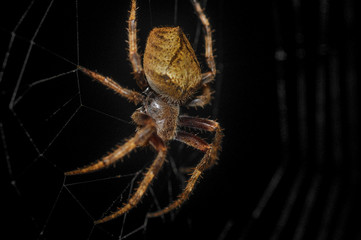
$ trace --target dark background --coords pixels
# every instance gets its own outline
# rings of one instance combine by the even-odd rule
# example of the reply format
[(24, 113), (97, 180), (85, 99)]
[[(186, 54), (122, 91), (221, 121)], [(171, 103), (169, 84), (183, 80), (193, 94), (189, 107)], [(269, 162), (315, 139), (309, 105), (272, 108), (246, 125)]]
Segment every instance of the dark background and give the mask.
[[(146, 213), (155, 209), (157, 204), (164, 207), (179, 193), (187, 176), (172, 170), (172, 164), (178, 167), (194, 165), (203, 155), (178, 143), (171, 143), (167, 163), (142, 203), (123, 218), (95, 227), (92, 222), (127, 200), (133, 186), (155, 156), (151, 150), (144, 149), (131, 154), (122, 164), (98, 173), (64, 179), (63, 173), (99, 158), (134, 132), (135, 126), (130, 123), (130, 116), (136, 107), (74, 70), (77, 63), (111, 77), (126, 87), (138, 89), (130, 73), (130, 65), (127, 60), (126, 30), (129, 2), (89, 2), (35, 1), (23, 21), (19, 20), (31, 2), (1, 5), (1, 37), (0, 54), (3, 65), (0, 85), (1, 93), (1, 175), (5, 177), (5, 203), (2, 208), (9, 238), (14, 239), (25, 236), (31, 239), (161, 239), (360, 239), (360, 129), (359, 38), (355, 33), (360, 29), (358, 12), (359, 4), (354, 0), (340, 1), (322, 0), (309, 2), (303, 1), (254, 1), (244, 2), (207, 0), (205, 9), (212, 25), (218, 75), (212, 87), (215, 91), (212, 105), (198, 111), (183, 109), (190, 114), (215, 119), (224, 127), (225, 136), (219, 163), (204, 174), (190, 199), (178, 210), (160, 219), (146, 219)], [(147, 35), (154, 26), (181, 26), (194, 47), (203, 67), (203, 71), (208, 71), (203, 59), (203, 36), (197, 18), (189, 1), (153, 1), (139, 1), (138, 20), (140, 53), (144, 51)], [(12, 98), (14, 91), (18, 100), (13, 103)], [(210, 141), (212, 136), (204, 134)]]

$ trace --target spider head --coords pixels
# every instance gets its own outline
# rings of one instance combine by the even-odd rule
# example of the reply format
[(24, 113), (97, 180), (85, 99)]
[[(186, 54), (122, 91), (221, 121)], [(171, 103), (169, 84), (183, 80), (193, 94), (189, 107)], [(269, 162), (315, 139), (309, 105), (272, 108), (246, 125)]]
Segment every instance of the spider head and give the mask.
[(200, 87), (202, 78), (200, 66), (192, 47), (182, 30), (178, 27), (164, 27), (160, 28), (154, 28), (150, 33), (147, 42), (143, 61), (144, 71), (149, 85), (154, 91), (170, 100), (170, 101), (179, 103), (188, 100)]

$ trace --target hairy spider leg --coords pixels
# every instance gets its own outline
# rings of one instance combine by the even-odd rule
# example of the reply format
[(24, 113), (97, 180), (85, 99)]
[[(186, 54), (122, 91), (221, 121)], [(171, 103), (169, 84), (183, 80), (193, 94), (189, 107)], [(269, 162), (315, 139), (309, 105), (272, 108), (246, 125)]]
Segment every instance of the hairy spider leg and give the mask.
[(210, 147), (210, 146), (206, 141), (199, 137), (191, 133), (183, 131), (178, 131), (176, 135), (175, 140), (185, 143), (190, 146), (199, 150), (203, 152), (206, 152)]
[(131, 8), (128, 23), (128, 32), (129, 56), (129, 60), (131, 63), (133, 70), (134, 77), (139, 87), (143, 90), (148, 86), (148, 84), (145, 78), (140, 56), (138, 52), (137, 41), (137, 30), (136, 11), (137, 7), (136, 6), (136, 0), (132, 0), (131, 4)]
[(167, 149), (164, 143), (161, 138), (154, 133), (149, 141), (150, 143), (158, 152), (157, 156), (148, 170), (144, 175), (143, 179), (134, 193), (130, 198), (128, 202), (124, 204), (124, 206), (111, 214), (99, 220), (95, 221), (95, 225), (109, 221), (122, 215), (130, 210), (138, 204), (141, 199), (144, 195), (150, 184), (154, 178), (158, 173), (164, 163), (166, 155)]
[(65, 173), (66, 176), (84, 174), (94, 172), (105, 168), (113, 164), (121, 159), (137, 147), (146, 145), (151, 137), (156, 131), (154, 125), (148, 124), (138, 130), (136, 134), (125, 143), (117, 148), (107, 155), (99, 160), (87, 166), (75, 170), (69, 171)]
[(212, 30), (209, 21), (200, 5), (198, 1), (194, 0), (191, 1), (198, 16), (203, 26), (205, 33), (205, 56), (207, 63), (207, 64), (211, 71), (203, 74), (203, 82), (206, 83), (214, 79), (214, 78), (216, 74), (216, 66), (213, 54), (212, 39)]
[(125, 88), (121, 86), (109, 77), (106, 77), (100, 74), (78, 65), (78, 69), (90, 77), (111, 89), (122, 96), (123, 97), (137, 105), (141, 102), (142, 102), (143, 98), (142, 94), (132, 90)]
[(192, 192), (199, 178), (204, 171), (214, 165), (218, 158), (218, 154), (221, 149), (221, 143), (223, 136), (222, 130), (218, 123), (214, 121), (208, 119), (192, 117), (184, 116), (180, 116), (179, 123), (180, 126), (189, 127), (208, 131), (215, 132), (215, 135), (211, 144), (207, 144), (204, 140), (192, 134), (181, 132), (177, 139), (187, 144), (200, 150), (205, 152), (204, 156), (195, 168), (189, 179), (185, 188), (182, 193), (178, 195), (177, 199), (167, 207), (159, 211), (151, 213), (148, 213), (147, 217), (157, 217), (165, 214), (180, 206), (187, 200), (189, 196)]
[(188, 102), (187, 106), (192, 107), (203, 107), (208, 104), (211, 100), (212, 91), (210, 90), (209, 83), (214, 80), (216, 73), (216, 66), (213, 54), (213, 49), (212, 30), (209, 22), (205, 14), (198, 1), (194, 0), (191, 1), (198, 16), (203, 26), (205, 34), (204, 40), (205, 42), (205, 55), (206, 61), (210, 71), (202, 74), (202, 93), (189, 103)]
[(202, 107), (202, 109), (205, 105), (209, 104), (212, 98), (212, 95), (213, 91), (211, 91), (211, 87), (207, 84), (203, 84), (202, 89), (202, 90), (201, 94), (197, 96), (185, 106), (190, 107)]

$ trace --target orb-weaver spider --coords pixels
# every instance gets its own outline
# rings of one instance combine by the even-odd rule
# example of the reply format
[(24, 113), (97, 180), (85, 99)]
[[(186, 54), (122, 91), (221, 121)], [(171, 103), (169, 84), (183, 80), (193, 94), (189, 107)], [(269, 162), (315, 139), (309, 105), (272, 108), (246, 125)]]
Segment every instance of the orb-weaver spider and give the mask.
[[(194, 107), (203, 106), (209, 103), (211, 99), (211, 92), (209, 83), (215, 79), (216, 69), (212, 46), (212, 34), (209, 22), (200, 5), (196, 0), (191, 1), (205, 31), (205, 58), (210, 71), (202, 74), (198, 60), (188, 40), (180, 27), (167, 27), (155, 28), (150, 32), (147, 42), (142, 65), (140, 56), (137, 49), (137, 43), (136, 0), (132, 0), (128, 24), (129, 38), (129, 58), (137, 84), (144, 91), (141, 93), (124, 88), (111, 79), (83, 67), (79, 66), (79, 70), (108, 87), (135, 104), (142, 104), (133, 114), (132, 118), (138, 127), (135, 135), (122, 145), (96, 162), (82, 168), (66, 172), (65, 175), (75, 175), (88, 173), (102, 169), (121, 159), (137, 147), (151, 145), (158, 153), (136, 190), (125, 205), (113, 213), (95, 222), (102, 223), (113, 219), (127, 212), (138, 204), (150, 184), (161, 168), (165, 160), (167, 151), (167, 142), (171, 140), (177, 140), (204, 152), (204, 156), (194, 169), (185, 188), (175, 201), (165, 208), (157, 212), (149, 213), (147, 217), (155, 217), (160, 216), (180, 206), (189, 196), (202, 172), (214, 164), (217, 160), (223, 135), (222, 130), (217, 122), (209, 119), (180, 115), (180, 106)], [(215, 132), (213, 142), (209, 144), (199, 137), (179, 129), (185, 127)]]

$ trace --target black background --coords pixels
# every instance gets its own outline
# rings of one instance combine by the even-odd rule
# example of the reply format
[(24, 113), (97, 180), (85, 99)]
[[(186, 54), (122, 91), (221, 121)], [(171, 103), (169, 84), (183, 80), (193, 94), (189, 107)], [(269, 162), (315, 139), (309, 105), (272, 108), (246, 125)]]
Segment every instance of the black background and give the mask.
[[(1, 59), (5, 58), (10, 41), (12, 45), (1, 83), (2, 175), (6, 177), (4, 195), (7, 201), (2, 206), (10, 239), (25, 236), (29, 239), (118, 239), (125, 236), (131, 239), (359, 239), (361, 234), (357, 221), (350, 221), (354, 217), (359, 220), (360, 148), (359, 70), (357, 66), (359, 55), (359, 38), (355, 35), (358, 21), (356, 1), (282, 1), (219, 1), (207, 0), (206, 13), (215, 32), (213, 34), (218, 73), (216, 81), (212, 86), (215, 92), (212, 104), (204, 109), (185, 111), (190, 114), (218, 120), (224, 129), (225, 136), (219, 163), (204, 174), (193, 195), (180, 210), (159, 219), (145, 219), (146, 212), (154, 210), (154, 196), (162, 207), (169, 203), (169, 184), (174, 198), (181, 189), (183, 177), (173, 173), (168, 162), (141, 204), (127, 216), (95, 227), (93, 221), (100, 218), (115, 201), (112, 210), (126, 200), (129, 194), (129, 185), (138, 181), (134, 176), (98, 180), (108, 177), (133, 173), (146, 168), (154, 157), (154, 152), (145, 149), (132, 154), (116, 167), (95, 174), (64, 179), (63, 173), (97, 159), (134, 132), (135, 126), (130, 123), (130, 115), (136, 109), (132, 105), (81, 74), (75, 72), (58, 76), (74, 69), (77, 62), (86, 67), (113, 78), (126, 87), (138, 89), (130, 73), (130, 65), (127, 60), (126, 22), (130, 5), (128, 1), (110, 2), (66, 2), (54, 1), (31, 46), (30, 42), (50, 2), (35, 1), (28, 15), (16, 30), (15, 40), (11, 41), (11, 33), (29, 3), (1, 6)], [(154, 26), (181, 26), (192, 44), (199, 40), (194, 46), (204, 71), (208, 71), (203, 58), (203, 35), (197, 36), (198, 20), (189, 1), (139, 1), (138, 20), (140, 53), (144, 50), (147, 35)], [(179, 166), (193, 165), (202, 155), (177, 143), (170, 143), (169, 160)], [(21, 80), (17, 96), (23, 96), (13, 109), (8, 107), (19, 79)], [(52, 76), (57, 78), (33, 86), (29, 84)], [(30, 53), (23, 72), (22, 65), (30, 48)]]

